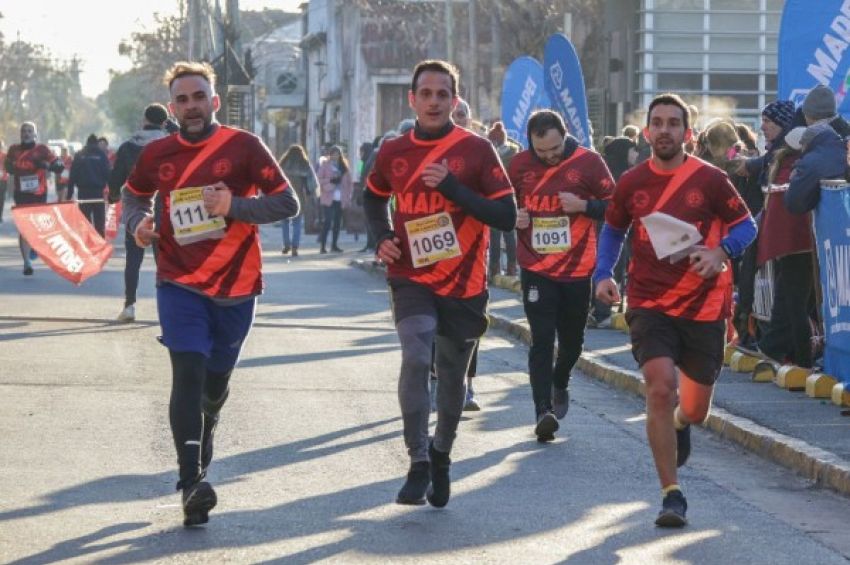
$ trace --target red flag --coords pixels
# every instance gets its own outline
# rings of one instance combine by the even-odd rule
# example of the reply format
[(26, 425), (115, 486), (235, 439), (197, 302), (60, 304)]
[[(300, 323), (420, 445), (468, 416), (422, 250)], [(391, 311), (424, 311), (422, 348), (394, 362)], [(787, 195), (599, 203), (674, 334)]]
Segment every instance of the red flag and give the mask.
[(99, 273), (113, 252), (112, 246), (104, 240), (82, 214), (76, 203), (70, 202), (17, 206), (12, 208), (13, 217), (19, 232), (45, 263), (59, 275), (78, 285), (88, 278)]

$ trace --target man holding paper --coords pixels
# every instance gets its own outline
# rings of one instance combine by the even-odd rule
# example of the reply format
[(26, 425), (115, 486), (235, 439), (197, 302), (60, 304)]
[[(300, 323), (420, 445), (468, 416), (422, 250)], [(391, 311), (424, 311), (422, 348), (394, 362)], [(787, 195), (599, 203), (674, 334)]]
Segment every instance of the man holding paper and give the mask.
[(655, 524), (664, 527), (683, 527), (686, 523), (687, 502), (677, 482), (677, 467), (684, 465), (690, 453), (690, 424), (702, 423), (708, 416), (714, 383), (722, 367), (726, 325), (732, 306), (732, 277), (728, 259), (739, 256), (755, 237), (756, 226), (744, 202), (722, 170), (684, 152), (684, 144), (692, 137), (687, 106), (677, 94), (662, 94), (655, 98), (649, 106), (644, 134), (652, 148), (652, 158), (622, 175), (606, 215), (600, 241), (597, 266), (593, 277), (597, 298), (610, 304), (621, 300), (611, 273), (628, 228), (635, 229), (628, 287), (628, 315), (633, 354), (641, 367), (646, 384), (647, 432), (664, 498)]

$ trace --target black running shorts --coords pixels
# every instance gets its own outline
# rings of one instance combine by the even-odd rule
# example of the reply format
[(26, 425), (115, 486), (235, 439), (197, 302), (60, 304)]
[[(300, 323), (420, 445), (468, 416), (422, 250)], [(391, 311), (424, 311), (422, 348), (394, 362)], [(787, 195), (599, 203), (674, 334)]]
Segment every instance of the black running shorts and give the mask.
[(437, 334), (446, 337), (463, 341), (478, 339), (486, 332), (489, 323), (486, 311), (489, 297), (487, 289), (481, 294), (468, 298), (441, 297), (425, 286), (401, 279), (389, 279), (389, 284), (393, 314), (396, 325), (402, 320), (412, 315), (424, 315), (437, 318)]
[(649, 360), (659, 357), (669, 357), (688, 377), (704, 385), (713, 385), (719, 375), (723, 363), (726, 325), (724, 320), (709, 322), (703, 322), (669, 316), (659, 311), (634, 307), (627, 312), (626, 317), (631, 337), (633, 356), (641, 367)]

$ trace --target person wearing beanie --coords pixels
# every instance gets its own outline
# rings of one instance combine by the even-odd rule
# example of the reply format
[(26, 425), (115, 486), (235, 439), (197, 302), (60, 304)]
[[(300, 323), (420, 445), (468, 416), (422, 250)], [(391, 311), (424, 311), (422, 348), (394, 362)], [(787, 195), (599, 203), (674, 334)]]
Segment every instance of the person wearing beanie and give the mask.
[(806, 125), (811, 125), (821, 122), (828, 123), (832, 128), (841, 138), (846, 140), (850, 135), (850, 125), (842, 116), (838, 115), (834, 92), (828, 87), (824, 85), (818, 85), (809, 92), (802, 105), (802, 111), (805, 117)]
[[(142, 117), (142, 129), (136, 132), (127, 140), (119, 146), (113, 168), (109, 175), (108, 183), (109, 191), (108, 200), (110, 204), (119, 202), (124, 184), (145, 146), (168, 135), (164, 128), (168, 120), (168, 113), (164, 105), (153, 102), (144, 109)], [(144, 248), (137, 245), (133, 236), (128, 231), (125, 235), (125, 263), (124, 272), (125, 294), (124, 305), (117, 319), (122, 322), (131, 322), (135, 320), (135, 306), (140, 270), (144, 257)], [(155, 201), (155, 216), (159, 217), (160, 202), (158, 197)]]

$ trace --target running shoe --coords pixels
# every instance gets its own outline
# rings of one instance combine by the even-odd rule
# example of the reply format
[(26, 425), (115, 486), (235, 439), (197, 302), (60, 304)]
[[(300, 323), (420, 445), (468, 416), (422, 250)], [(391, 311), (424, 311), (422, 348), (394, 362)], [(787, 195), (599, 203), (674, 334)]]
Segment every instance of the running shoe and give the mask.
[(466, 391), (465, 402), (464, 401), (463, 411), (480, 411), (481, 407), (476, 397), (472, 388), (468, 387)]
[(185, 528), (200, 525), (208, 522), (208, 512), (217, 505), (217, 499), (216, 494), (212, 487), (208, 482), (202, 481), (198, 481), (184, 488), (182, 496), (183, 501), (184, 523)]
[(426, 502), (426, 495), (430, 482), (430, 464), (426, 460), (412, 463), (408, 472), (406, 481), (398, 493), (396, 500), (397, 504), (412, 505), (424, 505)]
[(662, 509), (659, 513), (655, 523), (657, 526), (671, 528), (681, 528), (687, 524), (686, 514), (687, 504), (685, 497), (680, 490), (672, 490), (664, 498), (662, 502)]
[(552, 390), (553, 410), (554, 414), (558, 420), (563, 419), (567, 414), (569, 406), (569, 391), (567, 388), (561, 389), (553, 386)]
[(687, 461), (690, 455), (691, 449), (691, 428), (689, 424), (681, 430), (676, 430), (677, 448), (677, 467), (683, 466)]
[(554, 441), (554, 434), (559, 428), (559, 424), (555, 415), (550, 409), (541, 413), (538, 417), (534, 432), (537, 437), (537, 441), (541, 443)]
[(436, 450), (433, 445), (433, 440), (429, 445), (430, 471), (430, 479), (431, 483), (427, 490), (427, 499), (430, 505), (439, 508), (446, 506), (450, 497), (450, 475), (449, 473), (451, 462), (449, 454)]
[(128, 305), (118, 314), (117, 320), (121, 322), (131, 322), (135, 320), (135, 309), (134, 305)]
[(32, 267), (33, 266), (27, 265), (23, 267), (23, 275), (28, 276), (29, 276), (33, 275), (34, 271)]

